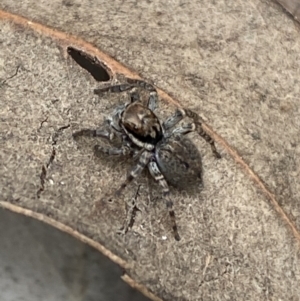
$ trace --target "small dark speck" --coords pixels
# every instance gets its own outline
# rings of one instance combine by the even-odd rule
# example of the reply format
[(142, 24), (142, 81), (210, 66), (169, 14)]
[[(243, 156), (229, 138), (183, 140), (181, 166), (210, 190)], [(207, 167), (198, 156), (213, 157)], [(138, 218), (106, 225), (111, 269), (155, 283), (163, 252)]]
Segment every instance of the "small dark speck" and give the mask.
[(69, 7), (73, 6), (73, 5), (72, 1), (67, 0), (63, 0), (62, 3), (64, 6)]
[(260, 140), (261, 139), (260, 134), (261, 133), (251, 133), (252, 138), (255, 140)]
[(53, 103), (51, 104), (54, 104), (60, 100), (58, 99), (54, 99), (50, 101)]

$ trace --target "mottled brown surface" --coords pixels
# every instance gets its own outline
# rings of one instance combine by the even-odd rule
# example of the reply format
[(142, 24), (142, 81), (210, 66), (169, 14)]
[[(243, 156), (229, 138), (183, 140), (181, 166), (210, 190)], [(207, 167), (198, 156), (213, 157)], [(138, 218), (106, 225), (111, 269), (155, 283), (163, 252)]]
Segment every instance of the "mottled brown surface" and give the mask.
[[(8, 79), (0, 85), (2, 150), (0, 156), (1, 199), (46, 215), (71, 227), (104, 245), (125, 260), (130, 266), (126, 271), (131, 277), (165, 300), (297, 300), (299, 295), (299, 244), (290, 228), (246, 171), (229, 156), (228, 149), (219, 148), (223, 159), (216, 161), (207, 145), (199, 139), (194, 139), (203, 155), (204, 189), (193, 194), (173, 192), (178, 225), (182, 240), (178, 243), (173, 240), (167, 213), (163, 202), (153, 200), (160, 194), (156, 184), (145, 176), (127, 190), (125, 199), (131, 199), (138, 184), (142, 184), (138, 205), (139, 209), (133, 229), (122, 238), (116, 234), (125, 219), (124, 204), (121, 200), (110, 203), (98, 203), (102, 194), (117, 185), (129, 166), (130, 162), (93, 157), (91, 144), (73, 142), (71, 133), (80, 128), (99, 124), (119, 100), (120, 95), (100, 97), (92, 95), (92, 89), (98, 85), (92, 77), (69, 59), (57, 41), (5, 21), (1, 21), (0, 79)], [(213, 129), (232, 145), (264, 182), (296, 227), (300, 230), (299, 137), (299, 35), (297, 25), (284, 13), (280, 6), (268, 1), (200, 3), (186, 2), (181, 5), (177, 3), (139, 2), (94, 3), (59, 1), (33, 3), (24, 0), (16, 7), (9, 1), (2, 0), (0, 7), (23, 15), (56, 28), (79, 36), (93, 43), (176, 97), (183, 104), (196, 110), (206, 119)], [(55, 158), (47, 168), (44, 189), (37, 198), (41, 185), (42, 166), (48, 163), (55, 149)], [(165, 116), (175, 108), (163, 105), (161, 116)], [(17, 75), (9, 79), (19, 67)]]
[(297, 0), (278, 0), (278, 1), (287, 11), (288, 12), (299, 22), (300, 20), (300, 2)]

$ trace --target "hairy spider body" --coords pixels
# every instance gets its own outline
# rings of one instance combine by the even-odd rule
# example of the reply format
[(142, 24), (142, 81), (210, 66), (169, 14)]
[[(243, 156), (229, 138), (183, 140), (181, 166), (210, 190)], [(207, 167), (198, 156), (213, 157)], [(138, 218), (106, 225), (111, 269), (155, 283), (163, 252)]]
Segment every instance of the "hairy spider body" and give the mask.
[(183, 190), (190, 186), (198, 185), (202, 183), (202, 163), (201, 156), (197, 148), (191, 140), (183, 136), (179, 135), (161, 140), (157, 145), (155, 151), (155, 158), (160, 170), (167, 182), (169, 184), (175, 187)]
[[(175, 113), (162, 123), (154, 112), (156, 110), (158, 99), (157, 92), (154, 86), (141, 80), (127, 79), (127, 83), (110, 86), (94, 90), (95, 94), (100, 94), (104, 92), (121, 92), (130, 90), (130, 102), (118, 106), (111, 115), (106, 120), (103, 126), (97, 129), (83, 129), (73, 134), (74, 138), (84, 135), (105, 138), (112, 141), (115, 136), (118, 136), (122, 142), (121, 147), (103, 147), (99, 145), (95, 146), (95, 153), (104, 153), (110, 155), (130, 155), (138, 159), (138, 161), (128, 174), (125, 180), (120, 185), (114, 194), (119, 196), (127, 185), (138, 176), (147, 166), (151, 175), (161, 186), (171, 220), (175, 239), (180, 241), (175, 218), (175, 214), (173, 210), (173, 203), (170, 197), (170, 192), (168, 184), (184, 190), (189, 185), (202, 184), (202, 169), (201, 156), (196, 146), (184, 135), (195, 131), (209, 143), (215, 156), (221, 158), (215, 147), (213, 139), (203, 130), (200, 117), (194, 112), (188, 109), (177, 109)], [(142, 88), (148, 91), (150, 95), (146, 106), (141, 102), (136, 87)], [(192, 122), (175, 127), (185, 117), (192, 119)]]

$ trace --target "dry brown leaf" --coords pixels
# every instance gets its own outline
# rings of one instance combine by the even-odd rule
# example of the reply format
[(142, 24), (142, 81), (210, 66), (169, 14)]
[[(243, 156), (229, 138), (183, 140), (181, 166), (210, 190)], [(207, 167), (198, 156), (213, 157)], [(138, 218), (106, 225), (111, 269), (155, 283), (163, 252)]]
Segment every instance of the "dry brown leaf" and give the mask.
[[(46, 222), (93, 246), (125, 269), (124, 280), (154, 300), (291, 300), (297, 300), (299, 295), (300, 189), (299, 136), (300, 125), (298, 73), (300, 69), (298, 28), (279, 6), (269, 1), (201, 3), (186, 2), (181, 5), (177, 3), (92, 3), (60, 1), (40, 4), (43, 9), (24, 1), (16, 7), (9, 1), (2, 1), (1, 5), (5, 10), (33, 18), (40, 23), (0, 10), (1, 36), (0, 66), (1, 118), (1, 206)], [(131, 197), (137, 184), (143, 185), (134, 228), (123, 237), (116, 233), (125, 218), (123, 202), (99, 205), (98, 201), (107, 188), (112, 186), (124, 175), (129, 163), (94, 159), (91, 147), (73, 142), (71, 134), (75, 129), (98, 125), (119, 99), (119, 95), (98, 98), (91, 93), (98, 82), (67, 55), (68, 46), (79, 49), (91, 57), (96, 56), (112, 78), (118, 73), (131, 77), (137, 77), (139, 73), (152, 79), (157, 85), (176, 97), (181, 103), (198, 111), (212, 127), (205, 127), (217, 141), (223, 158), (216, 162), (205, 143), (197, 141), (203, 155), (204, 171), (204, 189), (195, 195), (172, 191), (182, 240), (178, 243), (174, 241), (163, 202), (149, 202), (149, 192), (157, 187), (145, 177), (126, 191), (125, 200)], [(178, 103), (160, 89), (160, 96), (166, 101), (162, 106), (162, 116), (172, 111)], [(139, 72), (132, 72), (105, 53), (111, 55)], [(103, 52), (89, 43), (99, 46)]]

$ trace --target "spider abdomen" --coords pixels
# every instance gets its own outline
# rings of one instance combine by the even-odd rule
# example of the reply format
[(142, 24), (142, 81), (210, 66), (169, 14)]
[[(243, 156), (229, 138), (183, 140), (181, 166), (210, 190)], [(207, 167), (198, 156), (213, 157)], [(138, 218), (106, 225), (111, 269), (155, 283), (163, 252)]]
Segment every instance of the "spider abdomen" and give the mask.
[(161, 172), (164, 176), (167, 182), (171, 185), (180, 189), (185, 189), (191, 185), (198, 185), (202, 184), (202, 165), (201, 156), (197, 148), (191, 140), (181, 135), (176, 136), (172, 136), (168, 138), (165, 138), (158, 143), (156, 147), (155, 154), (156, 161), (159, 168)]

